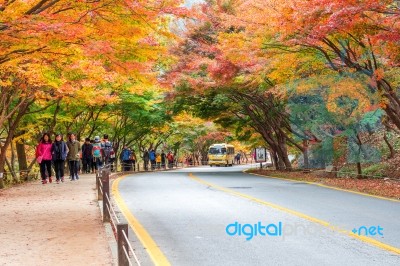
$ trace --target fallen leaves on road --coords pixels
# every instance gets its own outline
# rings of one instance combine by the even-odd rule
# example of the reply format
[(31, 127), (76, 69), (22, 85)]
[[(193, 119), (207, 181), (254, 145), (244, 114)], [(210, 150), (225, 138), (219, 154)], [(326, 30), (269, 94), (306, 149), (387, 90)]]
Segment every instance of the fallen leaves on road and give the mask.
[(321, 177), (320, 173), (316, 172), (305, 173), (301, 172), (292, 172), (278, 171), (261, 169), (254, 169), (247, 172), (273, 177), (286, 178), (299, 181), (304, 181), (313, 182), (330, 186), (369, 194), (379, 196), (391, 198), (400, 199), (400, 180), (386, 179), (362, 179), (339, 177)]

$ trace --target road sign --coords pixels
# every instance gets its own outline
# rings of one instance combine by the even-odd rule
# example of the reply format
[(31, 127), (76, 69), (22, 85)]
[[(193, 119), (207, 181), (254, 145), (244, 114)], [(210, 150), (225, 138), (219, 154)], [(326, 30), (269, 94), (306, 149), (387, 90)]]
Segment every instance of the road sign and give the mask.
[(267, 155), (266, 148), (260, 147), (261, 148), (256, 148), (255, 153), (255, 158), (256, 156), (255, 160), (257, 163), (266, 162), (267, 158)]

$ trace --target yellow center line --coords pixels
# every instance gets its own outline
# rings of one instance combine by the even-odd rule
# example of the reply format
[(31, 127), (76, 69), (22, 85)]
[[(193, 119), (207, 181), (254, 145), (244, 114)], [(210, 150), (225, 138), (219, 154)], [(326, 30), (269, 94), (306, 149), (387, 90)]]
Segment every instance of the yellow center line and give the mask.
[(128, 207), (123, 199), (120, 194), (119, 189), (119, 183), (125, 176), (117, 178), (112, 185), (112, 194), (120, 210), (123, 214), (128, 222), (128, 223), (137, 236), (140, 241), (148, 253), (150, 257), (155, 265), (166, 266), (171, 265), (170, 263), (159, 247), (147, 231), (134, 215), (130, 211)]
[(286, 208), (279, 205), (262, 200), (249, 195), (244, 194), (203, 180), (190, 173), (189, 176), (192, 180), (213, 188), (227, 193), (233, 195), (253, 201), (263, 205), (268, 206), (293, 215), (315, 223), (319, 224), (332, 230), (362, 241), (380, 248), (389, 251), (400, 254), (400, 249), (381, 242), (369, 237), (356, 234), (352, 232), (338, 227), (330, 224), (330, 223), (302, 213), (297, 211)]
[(400, 200), (385, 197), (381, 196), (373, 195), (361, 192), (344, 189), (331, 186), (318, 183), (310, 181), (306, 181), (298, 180), (287, 178), (280, 177), (268, 176), (252, 173), (247, 172), (247, 169), (242, 172), (251, 175), (259, 176), (265, 178), (269, 178), (276, 179), (293, 182), (297, 182), (306, 183), (310, 185), (313, 185), (330, 189), (356, 194), (364, 196), (376, 198), (395, 202), (400, 202)]

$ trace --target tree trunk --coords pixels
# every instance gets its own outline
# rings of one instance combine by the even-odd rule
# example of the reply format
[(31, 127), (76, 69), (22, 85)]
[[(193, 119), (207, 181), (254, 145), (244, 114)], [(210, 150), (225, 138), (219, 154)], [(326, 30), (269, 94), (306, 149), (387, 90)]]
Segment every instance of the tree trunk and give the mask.
[(208, 165), (208, 152), (206, 151), (202, 151), (201, 153), (202, 161), (202, 165)]
[(285, 138), (281, 136), (277, 136), (275, 139), (271, 138), (271, 134), (261, 128), (260, 131), (261, 135), (268, 145), (273, 152), (275, 157), (273, 157), (275, 164), (276, 170), (283, 170), (287, 169), (287, 170), (291, 169), (291, 164), (288, 158), (286, 146), (286, 140)]
[(10, 144), (11, 156), (11, 160), (7, 163), (10, 171), (13, 173), (13, 177), (15, 180), (15, 178), (14, 174), (15, 175), (17, 171), (16, 170), (16, 158), (14, 146), (14, 142), (12, 140)]
[(274, 157), (276, 170), (285, 170), (285, 164), (283, 159), (282, 156), (279, 151), (275, 151), (277, 152), (274, 152)]
[(28, 171), (27, 173), (28, 167), (26, 155), (25, 146), (25, 142), (22, 140), (21, 140), (16, 143), (16, 149), (18, 160), (19, 165), (20, 179), (23, 180), (27, 181), (28, 179)]
[(286, 141), (285, 138), (281, 138), (278, 144), (278, 158), (282, 165), (282, 169), (284, 170), (291, 171), (292, 169), (292, 167), (289, 159), (288, 156), (286, 145)]
[[(5, 171), (6, 157), (6, 153), (9, 146), (11, 142), (12, 137), (10, 133), (11, 131), (12, 133), (11, 128), (10, 131), (9, 130), (8, 135), (4, 144), (1, 148), (0, 153), (0, 173), (4, 173)], [(5, 187), (4, 186), (3, 180), (1, 180), (0, 185), (0, 189)]]
[(384, 79), (377, 81), (377, 87), (379, 91), (383, 92), (384, 97), (388, 99), (388, 103), (384, 108), (385, 111), (392, 123), (399, 129), (400, 129), (400, 100), (396, 93), (395, 89), (392, 86), (387, 80)]
[(357, 178), (359, 179), (363, 178), (362, 173), (361, 162), (358, 161), (357, 164)]
[(7, 159), (7, 156), (6, 159), (6, 164), (9, 170), (8, 174), (9, 173), (10, 173), (12, 178), (13, 178), (14, 182), (18, 183), (19, 181), (15, 171), (14, 170), (14, 169), (11, 162)]
[(275, 170), (279, 170), (278, 159), (275, 151), (271, 149), (270, 151), (271, 157), (272, 162), (274, 167), (275, 167)]
[(362, 178), (363, 178), (362, 174), (361, 161), (361, 155), (360, 157), (362, 150), (362, 143), (361, 138), (359, 133), (356, 133), (356, 136), (357, 144), (359, 147), (359, 149), (357, 155), (357, 178), (361, 179)]
[[(4, 173), (6, 161), (6, 154), (7, 150), (10, 145), (13, 138), (15, 132), (20, 121), (27, 111), (32, 102), (28, 102), (28, 103), (23, 104), (20, 108), (18, 113), (14, 119), (10, 119), (10, 124), (8, 134), (4, 143), (0, 150), (0, 173)], [(5, 187), (4, 186), (3, 180), (0, 180), (0, 189)]]
[(388, 159), (392, 159), (394, 157), (395, 153), (395, 151), (393, 147), (389, 141), (387, 137), (386, 131), (384, 134), (384, 140), (387, 145), (389, 149), (390, 153), (388, 157)]
[(278, 167), (277, 170), (285, 170), (285, 165), (283, 161), (279, 156), (279, 154), (277, 157), (278, 161), (278, 165), (277, 163)]
[(284, 169), (287, 171), (291, 171), (292, 169), (291, 163), (288, 157), (288, 155), (289, 154), (285, 153), (280, 157), (282, 157), (283, 165), (284, 165)]
[(309, 165), (308, 148), (308, 140), (303, 140), (303, 150), (304, 166), (304, 170), (309, 170)]
[(0, 172), (0, 189), (3, 189), (5, 187), (3, 179), (4, 177), (4, 173), (2, 172)]

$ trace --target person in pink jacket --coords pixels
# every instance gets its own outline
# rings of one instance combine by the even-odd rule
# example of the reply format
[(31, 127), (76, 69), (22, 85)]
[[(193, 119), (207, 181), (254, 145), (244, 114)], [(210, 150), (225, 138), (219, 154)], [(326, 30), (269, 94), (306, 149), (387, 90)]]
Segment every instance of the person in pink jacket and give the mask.
[(36, 152), (36, 159), (40, 166), (40, 171), (42, 180), (42, 184), (46, 184), (47, 182), (46, 174), (46, 170), (47, 168), (48, 179), (51, 184), (52, 180), (52, 173), (51, 169), (52, 161), (52, 157), (51, 150), (52, 144), (50, 136), (48, 133), (44, 133), (37, 147)]

